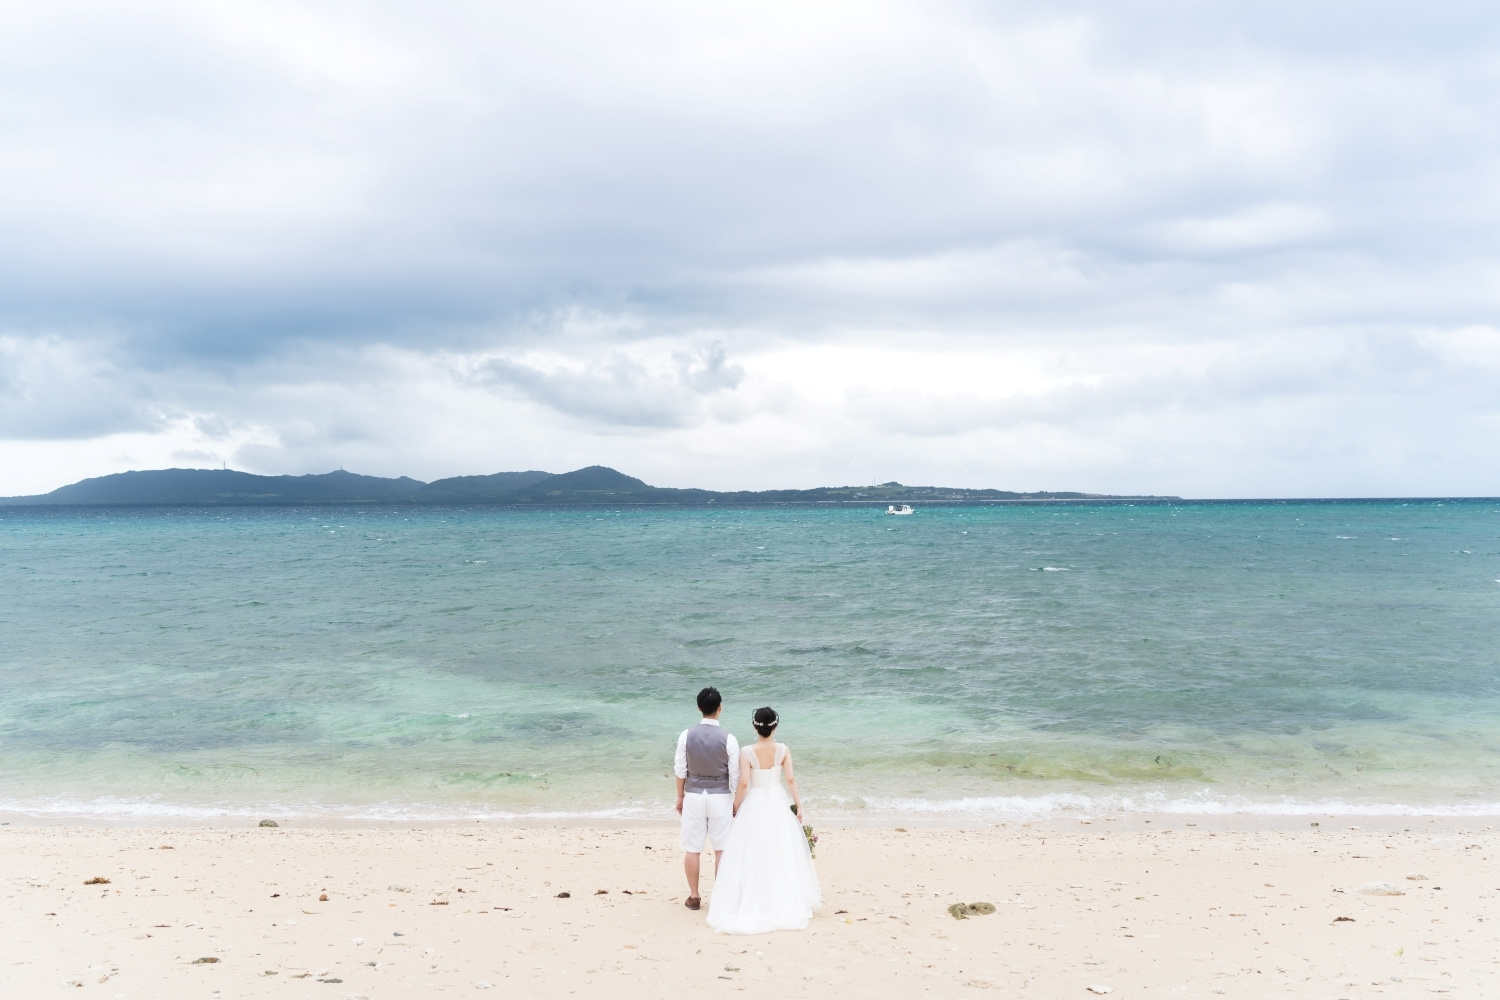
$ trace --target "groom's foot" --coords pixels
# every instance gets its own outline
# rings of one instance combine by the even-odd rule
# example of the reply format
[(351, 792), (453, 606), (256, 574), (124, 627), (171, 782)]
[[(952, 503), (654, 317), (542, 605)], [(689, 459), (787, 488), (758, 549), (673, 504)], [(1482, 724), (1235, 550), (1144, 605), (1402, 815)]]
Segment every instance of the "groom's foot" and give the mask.
[(701, 898), (697, 896), (689, 896), (686, 900), (684, 905), (691, 910), (699, 910), (701, 905)]

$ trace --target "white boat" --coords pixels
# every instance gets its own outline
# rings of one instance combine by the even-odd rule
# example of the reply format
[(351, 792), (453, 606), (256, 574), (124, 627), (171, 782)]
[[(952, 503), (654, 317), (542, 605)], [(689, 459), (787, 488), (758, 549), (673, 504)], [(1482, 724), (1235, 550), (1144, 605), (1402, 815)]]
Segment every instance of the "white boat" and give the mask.
[(904, 504), (889, 505), (886, 512), (889, 515), (909, 515), (914, 514), (914, 510), (910, 505)]

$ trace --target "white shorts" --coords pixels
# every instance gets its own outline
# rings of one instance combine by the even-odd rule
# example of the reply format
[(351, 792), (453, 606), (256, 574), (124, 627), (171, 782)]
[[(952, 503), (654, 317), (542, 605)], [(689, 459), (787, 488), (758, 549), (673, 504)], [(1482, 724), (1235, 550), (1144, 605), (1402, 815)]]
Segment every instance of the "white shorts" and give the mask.
[(705, 848), (705, 836), (711, 840), (716, 851), (722, 851), (727, 843), (733, 817), (733, 795), (690, 792), (685, 795), (682, 813), (681, 849), (687, 853), (701, 853)]

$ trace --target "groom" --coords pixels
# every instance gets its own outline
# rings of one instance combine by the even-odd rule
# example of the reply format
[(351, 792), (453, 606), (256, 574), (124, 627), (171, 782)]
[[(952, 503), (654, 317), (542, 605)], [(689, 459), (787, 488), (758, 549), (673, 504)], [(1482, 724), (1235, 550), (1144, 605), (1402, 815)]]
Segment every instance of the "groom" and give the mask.
[(717, 871), (732, 823), (734, 795), (738, 780), (738, 768), (731, 765), (738, 760), (739, 748), (735, 737), (721, 727), (718, 720), (722, 710), (722, 697), (715, 687), (706, 687), (697, 695), (697, 705), (702, 716), (699, 724), (683, 731), (678, 740), (674, 766), (677, 790), (676, 810), (682, 818), (681, 847), (685, 853), (684, 866), (690, 893), (685, 904), (691, 911), (700, 909), (699, 879), (702, 853), (706, 837), (712, 840), (715, 850), (715, 867)]

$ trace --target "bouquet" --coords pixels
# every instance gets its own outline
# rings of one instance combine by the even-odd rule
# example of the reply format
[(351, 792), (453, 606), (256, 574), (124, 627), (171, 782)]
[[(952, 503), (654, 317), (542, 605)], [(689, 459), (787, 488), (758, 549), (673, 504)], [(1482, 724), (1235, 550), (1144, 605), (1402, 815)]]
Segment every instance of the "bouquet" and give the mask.
[[(816, 846), (819, 838), (815, 833), (812, 826), (803, 824), (802, 829), (806, 838), (811, 856), (816, 858)], [(790, 807), (792, 814), (800, 816), (797, 804), (793, 803)]]

